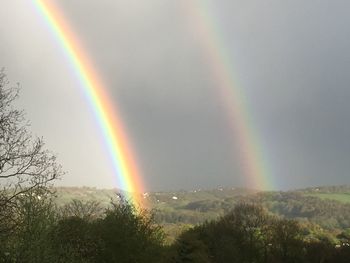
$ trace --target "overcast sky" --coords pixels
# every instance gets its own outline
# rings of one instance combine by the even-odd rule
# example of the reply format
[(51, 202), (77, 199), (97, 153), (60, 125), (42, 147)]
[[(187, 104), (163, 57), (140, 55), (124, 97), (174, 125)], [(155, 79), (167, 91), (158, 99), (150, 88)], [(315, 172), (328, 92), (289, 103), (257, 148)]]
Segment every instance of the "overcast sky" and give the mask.
[[(71, 28), (82, 43), (114, 102), (120, 109), (148, 190), (209, 188), (220, 186), (247, 186), (236, 149), (237, 142), (229, 127), (225, 110), (219, 97), (217, 86), (200, 39), (192, 23), (189, 0), (90, 0), (61, 0), (56, 3), (63, 11)], [(215, 0), (210, 2), (212, 18), (218, 22), (238, 84), (246, 93), (264, 155), (270, 168), (270, 176), (276, 189), (287, 189), (321, 185), (349, 184), (350, 159), (350, 26), (350, 1), (260, 0)], [(80, 88), (74, 72), (61, 47), (29, 0), (3, 0), (0, 12), (0, 63), (12, 84), (20, 83), (21, 91), (18, 107), (25, 109), (34, 134), (44, 137), (48, 148), (54, 152), (67, 173), (58, 184), (64, 185), (84, 185), (109, 188), (119, 186), (112, 173), (112, 166), (91, 109)]]

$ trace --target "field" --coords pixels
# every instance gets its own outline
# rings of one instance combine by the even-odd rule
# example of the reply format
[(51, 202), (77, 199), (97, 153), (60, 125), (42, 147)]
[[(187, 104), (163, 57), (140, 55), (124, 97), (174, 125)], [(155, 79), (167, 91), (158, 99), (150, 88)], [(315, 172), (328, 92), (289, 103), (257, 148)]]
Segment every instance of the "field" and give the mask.
[(305, 195), (310, 196), (317, 197), (323, 200), (327, 199), (328, 200), (333, 200), (338, 201), (344, 203), (350, 203), (350, 193), (310, 193), (312, 194), (307, 194)]

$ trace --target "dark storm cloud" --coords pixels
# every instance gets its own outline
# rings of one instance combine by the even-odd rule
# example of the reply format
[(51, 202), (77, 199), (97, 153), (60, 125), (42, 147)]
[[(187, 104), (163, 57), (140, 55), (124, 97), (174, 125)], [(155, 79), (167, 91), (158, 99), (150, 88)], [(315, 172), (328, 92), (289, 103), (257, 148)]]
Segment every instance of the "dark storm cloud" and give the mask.
[[(79, 31), (79, 37), (105, 82), (114, 101), (119, 106), (137, 152), (146, 183), (152, 189), (168, 189), (244, 185), (244, 180), (235, 148), (239, 145), (227, 122), (227, 116), (218, 96), (217, 87), (205, 58), (202, 40), (193, 30), (191, 14), (185, 1), (156, 0), (148, 1), (67, 1), (59, 2), (75, 33)], [(349, 1), (257, 1), (222, 1), (211, 1), (211, 11), (221, 28), (222, 36), (232, 62), (237, 83), (248, 95), (250, 107), (263, 147), (264, 154), (269, 161), (276, 186), (283, 189), (311, 185), (348, 183), (350, 145), (348, 137), (350, 130), (349, 112), (350, 82), (350, 32), (348, 11), (350, 7)], [(7, 10), (14, 12), (16, 19), (27, 21), (24, 28), (18, 23), (12, 24), (10, 15), (2, 16), (0, 31), (6, 40), (0, 47), (0, 51), (6, 65), (15, 76), (23, 76), (23, 85), (30, 88), (23, 96), (23, 105), (28, 108), (35, 128), (48, 139), (52, 148), (58, 148), (70, 173), (64, 180), (65, 184), (77, 184), (84, 177), (83, 184), (105, 186), (109, 184), (107, 177), (96, 178), (95, 173), (107, 174), (106, 162), (95, 125), (79, 95), (73, 91), (75, 84), (63, 77), (70, 74), (54, 45), (43, 29), (35, 38), (30, 32), (39, 28), (40, 22), (26, 13), (21, 1), (13, 1)], [(33, 65), (33, 71), (45, 72), (43, 82), (24, 65)], [(57, 116), (60, 127), (67, 126), (71, 129), (57, 128), (49, 116)], [(66, 102), (66, 110), (57, 111), (61, 100)], [(46, 114), (31, 102), (42, 103), (46, 110)], [(64, 119), (65, 111), (72, 112), (73, 119)], [(51, 90), (36, 88), (41, 85), (50, 85)], [(94, 163), (93, 167), (81, 167), (81, 163)], [(85, 152), (96, 152), (97, 156), (86, 156)], [(90, 149), (84, 148), (85, 141), (90, 141)], [(43, 92), (48, 99), (39, 99)], [(43, 118), (52, 125), (43, 125)], [(38, 58), (37, 53), (45, 54)], [(61, 144), (55, 143), (58, 137)]]

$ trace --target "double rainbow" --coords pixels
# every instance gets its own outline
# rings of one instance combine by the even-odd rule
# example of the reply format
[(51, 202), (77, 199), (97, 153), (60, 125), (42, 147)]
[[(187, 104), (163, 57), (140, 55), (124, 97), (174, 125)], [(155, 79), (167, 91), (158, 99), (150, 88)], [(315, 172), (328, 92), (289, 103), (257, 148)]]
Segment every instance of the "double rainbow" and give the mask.
[(184, 0), (184, 8), (188, 14), (189, 19), (194, 31), (198, 34), (202, 49), (208, 63), (207, 63), (213, 76), (223, 104), (225, 106), (229, 124), (231, 128), (232, 135), (238, 143), (239, 152), (242, 171), (245, 177), (246, 186), (261, 190), (271, 190), (275, 188), (273, 181), (272, 175), (268, 166), (267, 156), (263, 153), (260, 135), (254, 121), (251, 107), (245, 93), (244, 89), (238, 85), (238, 82), (235, 77), (233, 65), (230, 59), (230, 55), (227, 46), (224, 41), (224, 37), (220, 30), (218, 23), (211, 11), (210, 0), (194, 0), (188, 1)]
[(81, 83), (81, 86), (92, 107), (99, 125), (102, 131), (104, 139), (113, 163), (113, 167), (120, 183), (120, 188), (126, 192), (128, 199), (132, 201), (135, 205), (140, 205), (142, 200), (140, 195), (144, 190), (140, 175), (124, 128), (115, 105), (111, 102), (104, 86), (97, 76), (96, 72), (89, 62), (88, 57), (67, 25), (66, 20), (58, 8), (51, 1), (39, 0), (34, 0), (36, 6), (45, 19), (49, 27), (57, 39), (73, 67)]
[[(215, 78), (222, 101), (226, 109), (233, 136), (239, 143), (240, 158), (247, 185), (254, 188), (264, 190), (273, 188), (271, 175), (261, 145), (258, 130), (255, 126), (244, 90), (237, 85), (232, 64), (229, 58), (229, 53), (214, 17), (210, 12), (210, 8), (207, 0), (189, 0), (185, 0), (185, 8), (189, 13), (194, 30), (200, 35), (203, 51), (207, 59), (209, 67)], [(60, 43), (80, 79), (84, 91), (92, 106), (104, 136), (110, 154), (112, 158), (115, 171), (119, 179), (121, 188), (130, 193), (129, 198), (135, 203), (141, 203), (140, 193), (144, 191), (142, 181), (133, 156), (125, 130), (119, 117), (115, 104), (110, 103), (106, 89), (98, 78), (85, 53), (66, 24), (63, 16), (57, 7), (45, 0), (34, 0), (37, 7), (43, 15), (49, 26)]]

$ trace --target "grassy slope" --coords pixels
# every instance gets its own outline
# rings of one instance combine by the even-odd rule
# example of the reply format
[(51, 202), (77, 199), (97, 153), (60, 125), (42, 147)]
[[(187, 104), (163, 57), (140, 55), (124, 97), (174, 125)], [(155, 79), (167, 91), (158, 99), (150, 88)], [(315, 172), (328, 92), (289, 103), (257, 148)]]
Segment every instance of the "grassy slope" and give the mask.
[(338, 201), (344, 203), (350, 203), (350, 186), (346, 185), (341, 185), (343, 186), (339, 186), (319, 187), (309, 188), (301, 190), (299, 191), (303, 193), (303, 194), (307, 196), (311, 196), (319, 198), (323, 200), (331, 200)]

